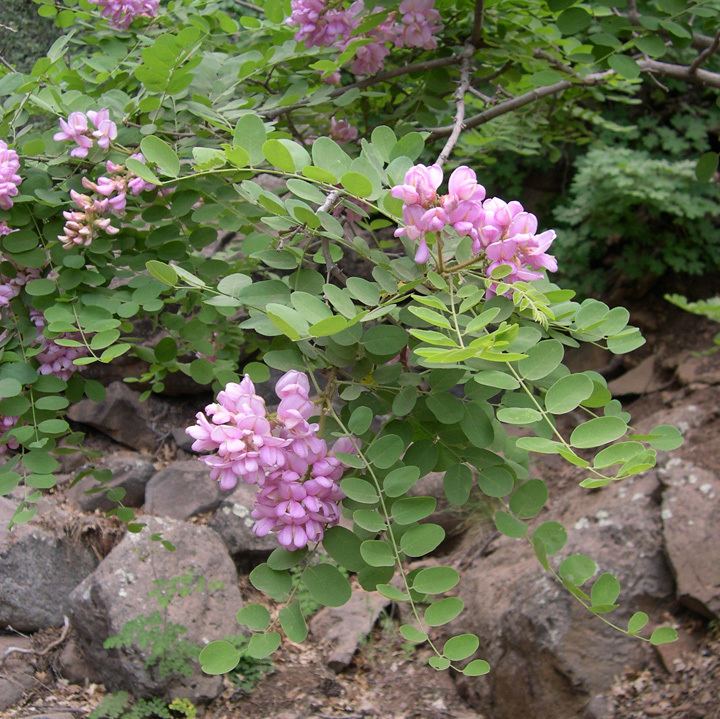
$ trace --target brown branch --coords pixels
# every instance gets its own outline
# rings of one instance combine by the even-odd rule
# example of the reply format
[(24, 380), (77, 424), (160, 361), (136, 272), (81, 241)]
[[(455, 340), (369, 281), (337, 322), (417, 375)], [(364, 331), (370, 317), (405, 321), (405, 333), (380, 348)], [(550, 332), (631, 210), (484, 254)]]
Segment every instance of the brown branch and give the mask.
[(473, 22), (473, 25), (469, 42), (473, 46), (476, 48), (480, 47), (483, 43), (484, 2), (484, 0), (476, 0)]
[[(335, 277), (340, 283), (346, 284), (348, 278), (332, 259), (329, 244), (329, 237), (321, 236), (321, 249), (327, 270), (327, 278), (328, 282), (331, 275)], [(316, 212), (331, 212), (340, 199), (340, 190), (335, 190), (327, 195), (326, 199)]]
[[(338, 88), (329, 93), (328, 99), (332, 99), (341, 95), (348, 91), (356, 88), (361, 89), (405, 75), (417, 72), (425, 72), (437, 68), (460, 63), (463, 55), (453, 55), (407, 65), (383, 72)], [(274, 118), (291, 111), (307, 106), (308, 102), (304, 100), (294, 104), (279, 108), (272, 108), (264, 111), (259, 109), (257, 113), (269, 119)]]
[(454, 94), (456, 109), (455, 119), (449, 136), (435, 163), (437, 165), (441, 167), (448, 159), (459, 139), (461, 133), (464, 128), (465, 110), (465, 95), (469, 88), (470, 82), (470, 78), (471, 62), (475, 49), (474, 45), (467, 45), (464, 51), (461, 63), (460, 78), (457, 89)]
[[(585, 86), (598, 84), (615, 75), (614, 70), (600, 73), (594, 73), (576, 81), (564, 80), (557, 83), (536, 89), (498, 104), (469, 118), (464, 124), (465, 129), (471, 129), (507, 113), (521, 108), (545, 97), (555, 95), (574, 86)], [(642, 71), (647, 73), (660, 75), (720, 88), (720, 74), (697, 68), (695, 72), (690, 73), (691, 67), (661, 62), (650, 59), (637, 60)], [(453, 131), (455, 125), (448, 125), (430, 130), (429, 140), (450, 136)]]
[(689, 71), (690, 75), (695, 75), (700, 67), (709, 60), (711, 56), (717, 52), (720, 47), (720, 31), (719, 29), (711, 44), (704, 49), (696, 58), (689, 67)]
[(643, 71), (687, 81), (707, 85), (713, 87), (720, 88), (720, 74), (708, 71), (699, 67), (693, 72), (691, 72), (691, 66), (686, 66), (674, 64), (666, 63), (650, 59), (637, 61)]

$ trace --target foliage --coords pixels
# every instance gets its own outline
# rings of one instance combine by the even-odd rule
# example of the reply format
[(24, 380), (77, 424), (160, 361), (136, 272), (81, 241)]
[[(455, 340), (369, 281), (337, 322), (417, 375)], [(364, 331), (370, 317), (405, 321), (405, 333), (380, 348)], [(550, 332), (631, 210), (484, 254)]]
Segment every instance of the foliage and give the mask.
[(0, 55), (12, 66), (23, 72), (29, 71), (37, 58), (42, 56), (60, 33), (50, 22), (38, 21), (36, 5), (28, 0), (4, 0), (3, 5), (3, 13), (0, 19), (1, 30), (0, 37)]
[(555, 211), (561, 228), (557, 248), (564, 273), (575, 282), (592, 291), (602, 290), (621, 275), (634, 280), (649, 276), (658, 277), (669, 271), (696, 275), (716, 272), (720, 267), (720, 241), (717, 237), (716, 224), (720, 207), (715, 186), (696, 180), (694, 161), (658, 159), (643, 151), (614, 147), (600, 146), (592, 149), (578, 161), (567, 203)]
[(89, 719), (195, 719), (197, 712), (196, 707), (188, 699), (174, 699), (168, 703), (161, 698), (137, 699), (131, 698), (127, 692), (117, 692), (106, 695), (97, 707), (89, 714)]
[[(565, 555), (566, 529), (541, 515), (549, 500), (549, 485), (530, 468), (530, 452), (555, 454), (587, 473), (581, 487), (597, 489), (652, 468), (658, 450), (674, 450), (682, 441), (677, 429), (663, 425), (639, 436), (598, 372), (571, 373), (564, 362), (566, 350), (590, 341), (620, 355), (645, 342), (624, 309), (576, 296), (540, 275), (557, 267), (547, 251), (555, 233), (538, 231), (537, 218), (479, 186), (471, 167), (456, 168), (443, 195), (441, 166), (488, 145), (551, 153), (559, 139), (585, 139), (597, 127), (610, 125), (597, 108), (608, 101), (633, 102), (647, 74), (720, 86), (712, 37), (720, 9), (712, 2), (640, 1), (637, 11), (599, 1), (578, 6), (559, 0), (512, 0), (487, 4), (448, 0), (437, 3), (445, 28), (436, 36), (386, 54), (383, 72), (365, 78), (353, 75), (363, 48), (391, 50), (378, 28), (412, 22), (390, 0), (352, 26), (351, 42), (305, 45), (288, 24), (289, 2), (275, 0), (232, 16), (212, 0), (171, 0), (125, 27), (111, 29), (87, 0), (38, 0), (38, 11), (66, 32), (27, 73), (0, 69), (2, 310), (8, 329), (0, 341), (0, 411), (3, 423), (0, 493), (18, 501), (12, 525), (31, 520), (45, 491), (56, 485), (57, 455), (77, 450), (83, 439), (65, 420), (66, 407), (84, 397), (102, 400), (103, 387), (82, 374), (131, 354), (146, 365), (140, 377), (145, 394), (164, 391), (167, 375), (179, 372), (227, 399), (209, 407), (196, 439), (203, 451), (260, 452), (236, 421), (250, 407), (254, 437), (285, 447), (298, 438), (239, 379), (266, 382), (272, 369), (305, 376), (303, 421), (337, 477), (311, 475), (308, 462), (281, 489), (339, 484), (346, 524), (313, 535), (334, 563), (312, 560), (314, 549), (278, 549), (249, 575), (254, 586), (281, 605), (274, 617), (263, 605), (245, 605), (237, 618), (250, 632), (246, 646), (234, 636), (202, 647), (197, 660), (210, 675), (231, 672), (245, 658), (264, 662), (286, 638), (300, 643), (308, 634), (299, 588), (322, 606), (342, 606), (352, 595), (347, 569), (363, 589), (409, 604), (414, 621), (399, 628), (405, 640), (432, 648), (431, 666), (480, 677), (491, 667), (475, 658), (480, 638), (463, 633), (440, 644), (433, 633), (464, 609), (453, 592), (461, 578), (450, 566), (407, 570), (407, 563), (437, 550), (445, 531), (432, 521), (435, 498), (408, 496), (413, 485), (429, 472), (442, 472), (448, 502), (464, 506), (474, 485), (488, 500), (497, 531), (528, 544), (542, 567), (595, 617), (628, 636), (640, 637), (650, 617), (608, 618), (619, 606), (620, 583), (583, 554)], [(139, 619), (111, 642), (144, 644), (158, 669), (179, 671), (190, 655), (179, 626), (166, 623), (164, 609)], [(214, 465), (222, 482), (269, 478), (252, 461), (238, 469), (233, 461)], [(693, 210), (684, 199), (673, 217), (697, 222), (716, 206), (708, 198)], [(134, 533), (143, 526), (117, 493), (114, 514)], [(674, 630), (665, 626), (640, 639), (657, 645), (674, 639)], [(161, 606), (189, 587), (181, 584), (160, 588)], [(628, 162), (621, 177), (608, 170), (607, 195), (634, 170)], [(279, 475), (282, 452), (264, 452), (263, 461)], [(665, 247), (668, 261), (700, 262)], [(566, 437), (556, 426), (562, 414), (575, 425)], [(697, 173), (709, 182), (714, 156)], [(330, 12), (349, 12), (340, 2)]]

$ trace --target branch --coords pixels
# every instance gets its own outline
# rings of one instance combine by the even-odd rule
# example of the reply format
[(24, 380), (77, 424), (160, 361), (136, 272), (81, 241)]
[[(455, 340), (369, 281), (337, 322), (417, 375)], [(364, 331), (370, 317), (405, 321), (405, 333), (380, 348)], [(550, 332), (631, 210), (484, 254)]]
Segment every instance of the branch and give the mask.
[(708, 71), (698, 67), (692, 72), (692, 66), (688, 66), (666, 63), (650, 59), (637, 61), (643, 71), (657, 74), (706, 85), (713, 87), (720, 88), (720, 74)]
[(476, 0), (474, 14), (473, 25), (469, 42), (473, 47), (478, 48), (483, 44), (483, 31), (484, 9), (484, 0)]
[[(435, 163), (437, 165), (441, 167), (446, 162), (459, 139), (461, 133), (464, 128), (465, 108), (465, 95), (469, 88), (470, 79), (471, 62), (475, 47), (472, 43), (465, 48), (461, 64), (459, 83), (454, 95), (456, 106), (456, 110), (455, 119), (449, 136)], [(478, 3), (482, 6), (482, 0)]]
[[(362, 89), (400, 76), (417, 72), (423, 72), (437, 68), (461, 63), (463, 55), (453, 55), (411, 64), (386, 71), (338, 88), (329, 93), (328, 100), (337, 97), (354, 88)], [(258, 114), (270, 119), (274, 118), (291, 111), (305, 107), (309, 103), (305, 100), (294, 104), (283, 107), (264, 110), (258, 110)]]
[(720, 31), (719, 29), (711, 44), (704, 49), (696, 58), (689, 67), (689, 72), (691, 75), (695, 75), (700, 67), (709, 60), (712, 55), (716, 52), (720, 46)]
[[(323, 236), (321, 239), (321, 249), (327, 270), (327, 280), (329, 280), (331, 274), (339, 281), (344, 284), (346, 283), (348, 278), (332, 259), (329, 244), (329, 238)], [(336, 190), (329, 193), (321, 206), (319, 206), (317, 212), (331, 212), (340, 199), (340, 191)]]

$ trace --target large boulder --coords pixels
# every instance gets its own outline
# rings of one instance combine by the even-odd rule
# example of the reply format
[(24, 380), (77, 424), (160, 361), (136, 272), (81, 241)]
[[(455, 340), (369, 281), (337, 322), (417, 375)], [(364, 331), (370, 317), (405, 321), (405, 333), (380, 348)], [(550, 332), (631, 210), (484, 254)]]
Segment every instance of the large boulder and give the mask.
[(267, 535), (263, 537), (256, 536), (252, 530), (254, 522), (251, 516), (257, 490), (257, 486), (240, 483), (235, 490), (222, 501), (209, 522), (209, 526), (219, 534), (233, 557), (244, 564), (253, 564), (264, 560), (272, 550), (278, 546), (277, 539), (274, 535)]
[(197, 460), (173, 462), (152, 477), (147, 485), (145, 495), (145, 511), (150, 514), (178, 519), (187, 519), (195, 515), (215, 509), (221, 502), (223, 495), (218, 483), (210, 478), (208, 467)]
[(47, 627), (63, 625), (63, 616), (68, 612), (68, 594), (95, 569), (99, 560), (90, 547), (81, 543), (73, 530), (71, 514), (53, 508), (41, 513), (29, 523), (18, 525), (9, 531), (8, 524), (15, 510), (15, 503), (0, 497), (0, 629), (10, 624), (16, 630), (31, 632)]
[[(572, 719), (582, 716), (592, 703), (588, 716), (603, 717), (603, 693), (610, 688), (614, 676), (627, 667), (639, 667), (651, 659), (647, 645), (613, 630), (585, 610), (541, 568), (527, 542), (500, 537), (488, 544), (487, 536), (470, 531), (454, 556), (464, 575), (459, 592), (465, 603), (465, 612), (448, 628), (454, 633), (470, 631), (481, 637), (482, 656), (490, 662), (494, 671), (486, 677), (458, 679), (461, 693), (472, 705), (489, 711), (495, 719), (515, 719), (521, 716), (551, 716), (555, 719)], [(582, 551), (597, 560), (601, 571), (611, 571), (622, 583), (620, 624), (632, 611), (645, 610), (658, 620), (662, 608), (670, 605), (674, 592), (672, 577), (663, 553), (659, 500), (660, 484), (655, 474), (640, 478), (632, 478), (597, 492), (584, 490), (572, 484), (556, 495), (553, 515), (541, 518), (558, 520), (567, 528), (570, 538), (561, 556)]]
[(117, 442), (139, 451), (153, 451), (157, 446), (159, 439), (153, 427), (148, 403), (140, 402), (139, 395), (123, 382), (116, 381), (107, 386), (105, 399), (100, 402), (85, 399), (71, 406), (68, 411), (68, 417), (73, 421), (88, 425), (110, 437)]
[(109, 469), (112, 473), (112, 479), (106, 482), (101, 483), (91, 475), (84, 477), (70, 488), (67, 493), (68, 500), (84, 511), (91, 512), (97, 509), (106, 511), (116, 507), (117, 503), (110, 500), (107, 496), (107, 490), (115, 488), (122, 488), (125, 492), (122, 502), (125, 506), (140, 507), (144, 504), (146, 486), (149, 480), (155, 473), (155, 468), (149, 458), (138, 453), (124, 451), (109, 455), (100, 465), (100, 469)]
[[(141, 647), (137, 645), (109, 650), (102, 647), (105, 639), (119, 634), (130, 621), (163, 610), (166, 623), (187, 628), (181, 638), (200, 647), (212, 640), (239, 633), (234, 617), (242, 604), (235, 567), (218, 535), (206, 527), (169, 519), (146, 517), (147, 525), (140, 534), (129, 533), (70, 596), (70, 616), (82, 655), (94, 666), (109, 689), (125, 689), (137, 695), (173, 694), (201, 703), (214, 699), (222, 689), (222, 678), (202, 675), (197, 664), (191, 677), (176, 675), (161, 677), (157, 667), (147, 664), (151, 646)], [(177, 582), (193, 590), (175, 595), (164, 610), (159, 609), (156, 591)], [(175, 546), (170, 552), (156, 535)]]
[(713, 473), (679, 457), (672, 457), (658, 472), (665, 487), (662, 502), (662, 518), (666, 550), (676, 579), (678, 599), (689, 608), (710, 618), (717, 618), (720, 613), (720, 479)]

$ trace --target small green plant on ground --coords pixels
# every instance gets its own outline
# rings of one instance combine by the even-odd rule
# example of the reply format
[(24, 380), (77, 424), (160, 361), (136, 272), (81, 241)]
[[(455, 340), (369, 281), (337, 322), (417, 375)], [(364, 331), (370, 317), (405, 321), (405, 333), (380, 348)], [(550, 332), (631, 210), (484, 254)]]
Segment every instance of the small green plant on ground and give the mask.
[(197, 715), (197, 710), (193, 703), (186, 699), (174, 699), (168, 702), (161, 698), (137, 699), (132, 698), (127, 692), (116, 692), (107, 695), (91, 713), (87, 719), (195, 719)]

